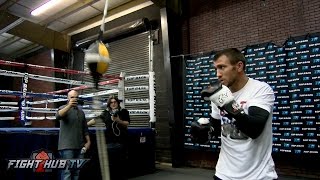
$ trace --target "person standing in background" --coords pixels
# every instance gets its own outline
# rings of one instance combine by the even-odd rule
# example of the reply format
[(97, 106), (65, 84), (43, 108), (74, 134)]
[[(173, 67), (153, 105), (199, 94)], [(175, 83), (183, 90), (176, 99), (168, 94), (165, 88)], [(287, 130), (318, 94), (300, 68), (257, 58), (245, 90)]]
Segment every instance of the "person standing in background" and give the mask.
[[(62, 159), (71, 159), (84, 158), (84, 154), (90, 147), (91, 143), (87, 124), (84, 113), (82, 109), (78, 107), (78, 103), (79, 95), (77, 91), (71, 90), (68, 94), (68, 101), (66, 105), (60, 106), (56, 115), (56, 120), (60, 120), (60, 126), (58, 148), (59, 152)], [(62, 171), (61, 176), (61, 180), (77, 180), (79, 177), (80, 169), (71, 170), (67, 169)]]
[[(110, 96), (107, 102), (107, 108), (103, 111), (99, 117), (103, 121), (106, 126), (106, 138), (110, 168), (110, 174), (111, 180), (121, 180), (126, 179), (126, 166), (125, 168), (126, 163), (128, 136), (128, 126), (130, 123), (130, 118), (128, 110), (120, 107), (120, 100), (114, 96)], [(95, 124), (97, 122), (93, 119), (86, 123), (90, 126)]]

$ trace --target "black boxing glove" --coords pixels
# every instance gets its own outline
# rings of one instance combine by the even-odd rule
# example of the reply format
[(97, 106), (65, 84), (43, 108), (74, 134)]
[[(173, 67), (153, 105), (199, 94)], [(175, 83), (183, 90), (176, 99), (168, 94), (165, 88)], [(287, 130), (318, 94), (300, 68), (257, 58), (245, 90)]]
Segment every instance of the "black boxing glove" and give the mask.
[(212, 127), (209, 119), (207, 118), (201, 118), (196, 121), (193, 121), (191, 124), (191, 129), (190, 134), (191, 132), (191, 138), (194, 143), (205, 144), (209, 143), (213, 136), (213, 127)]

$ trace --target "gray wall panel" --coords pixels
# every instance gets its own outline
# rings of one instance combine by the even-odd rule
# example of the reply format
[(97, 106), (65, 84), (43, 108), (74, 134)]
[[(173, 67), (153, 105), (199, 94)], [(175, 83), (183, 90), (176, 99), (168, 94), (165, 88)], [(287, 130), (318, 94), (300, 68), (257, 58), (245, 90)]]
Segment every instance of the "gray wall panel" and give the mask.
[[(108, 75), (120, 75), (120, 72), (125, 72), (126, 76), (137, 75), (144, 75), (148, 74), (149, 70), (149, 32), (145, 32), (116, 41), (112, 42), (108, 44), (108, 48), (112, 61), (109, 68), (107, 72)], [(143, 127), (149, 127), (149, 116), (131, 116), (131, 121), (130, 126)], [(124, 92), (125, 99), (149, 99), (149, 91), (143, 91), (141, 92)], [(138, 80), (136, 81), (125, 81), (125, 87), (134, 86), (149, 86), (148, 80)], [(149, 109), (149, 104), (125, 104), (125, 108), (129, 109)], [(84, 90), (83, 94), (94, 92), (97, 90), (92, 89), (88, 89)], [(90, 76), (84, 77), (84, 81), (93, 82)], [(84, 67), (85, 71), (89, 71), (85, 62)], [(108, 79), (101, 79), (102, 82)], [(108, 98), (108, 96), (104, 96), (103, 98)]]

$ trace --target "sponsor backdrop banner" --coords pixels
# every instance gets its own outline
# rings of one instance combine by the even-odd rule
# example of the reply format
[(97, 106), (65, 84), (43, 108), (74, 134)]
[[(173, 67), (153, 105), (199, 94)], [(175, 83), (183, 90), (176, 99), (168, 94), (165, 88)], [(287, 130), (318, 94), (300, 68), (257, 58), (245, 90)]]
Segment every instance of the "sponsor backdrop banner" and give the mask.
[[(247, 73), (249, 77), (261, 80), (267, 82), (274, 90), (276, 97), (274, 109), (273, 126), (273, 152), (284, 152), (296, 154), (318, 154), (320, 149), (320, 144), (319, 140), (320, 132), (320, 34), (309, 34), (305, 36), (290, 38), (280, 47), (272, 43), (267, 43), (249, 46), (242, 51), (247, 60)], [(212, 59), (215, 52), (210, 53), (196, 56), (185, 56), (185, 88), (184, 98), (185, 130), (185, 148), (212, 150), (213, 151), (220, 149), (220, 138), (212, 139), (209, 144), (196, 144), (191, 141), (190, 134), (190, 123), (202, 117), (210, 117), (211, 108), (209, 103), (202, 100), (200, 94), (202, 89), (217, 79), (213, 66)]]
[(218, 150), (220, 143), (219, 139), (212, 139), (209, 144), (197, 144), (193, 143), (190, 137), (190, 126), (193, 121), (197, 120), (202, 117), (210, 118), (211, 109), (210, 102), (202, 100), (200, 94), (201, 90), (209, 85), (213, 81), (217, 80), (215, 71), (213, 67), (213, 62), (212, 60), (214, 55), (215, 54), (211, 53), (194, 56), (185, 56), (185, 70), (184, 77), (185, 75), (184, 84), (185, 84), (184, 89), (184, 113), (185, 119), (184, 123), (185, 129), (185, 147), (190, 148), (197, 148), (209, 150)]

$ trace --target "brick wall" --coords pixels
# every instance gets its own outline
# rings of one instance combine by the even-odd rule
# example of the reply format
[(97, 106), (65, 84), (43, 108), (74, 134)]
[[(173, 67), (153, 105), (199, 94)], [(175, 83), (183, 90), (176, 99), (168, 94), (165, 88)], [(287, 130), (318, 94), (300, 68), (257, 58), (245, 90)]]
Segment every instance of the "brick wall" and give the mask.
[(235, 47), (241, 49), (246, 46), (266, 42), (273, 42), (281, 46), (287, 38), (291, 36), (297, 36), (309, 33), (320, 32), (320, 25), (319, 21), (320, 15), (320, 1), (316, 0), (266, 0), (262, 1), (252, 0), (199, 0), (196, 7), (194, 7), (189, 11), (193, 14), (185, 22), (183, 30), (183, 34), (185, 38), (190, 38), (190, 40), (184, 39), (184, 53), (188, 53), (207, 52), (213, 50), (220, 50), (229, 47)]
[[(219, 50), (230, 47), (242, 49), (249, 45), (267, 42), (273, 42), (280, 46), (284, 44), (286, 39), (291, 36), (291, 37), (303, 35), (310, 33), (320, 32), (320, 0), (260, 0), (199, 0), (189, 7), (190, 17), (185, 20), (181, 30), (182, 32), (183, 54), (191, 53), (208, 52), (214, 50)], [(278, 174), (316, 178), (320, 178), (319, 168), (319, 158), (293, 157), (286, 155), (274, 155), (274, 159)], [(185, 156), (187, 165), (201, 167), (214, 168), (218, 156), (205, 152), (186, 152)]]

